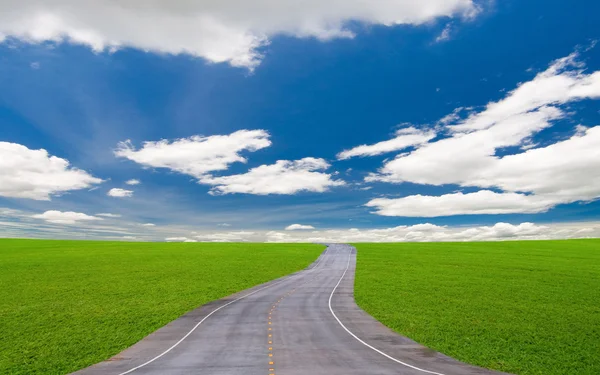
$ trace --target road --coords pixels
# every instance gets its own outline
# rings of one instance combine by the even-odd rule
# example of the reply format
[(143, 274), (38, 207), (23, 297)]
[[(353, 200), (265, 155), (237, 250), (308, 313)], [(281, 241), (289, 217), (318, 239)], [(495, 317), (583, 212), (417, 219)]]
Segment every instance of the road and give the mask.
[(354, 302), (353, 291), (356, 251), (352, 246), (335, 244), (329, 246), (316, 262), (305, 270), (206, 305), (178, 319), (111, 359), (75, 373), (79, 375), (125, 375), (129, 374), (142, 375), (209, 374), (216, 375), (393, 375), (436, 375), (502, 374), (464, 364), (422, 346), (407, 338), (393, 332), (361, 310)]

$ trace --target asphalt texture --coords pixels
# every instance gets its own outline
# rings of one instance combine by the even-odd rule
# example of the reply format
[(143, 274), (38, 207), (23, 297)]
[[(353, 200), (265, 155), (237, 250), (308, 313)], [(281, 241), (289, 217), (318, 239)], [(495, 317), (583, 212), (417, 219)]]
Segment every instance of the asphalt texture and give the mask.
[(464, 364), (427, 348), (392, 331), (375, 320), (356, 305), (353, 296), (354, 274), (356, 259), (356, 248), (346, 245), (334, 244), (329, 246), (316, 262), (304, 270), (200, 307), (155, 332), (115, 357), (75, 373), (79, 375), (95, 375), (104, 374), (117, 375), (136, 374), (159, 375), (192, 374), (237, 375), (421, 375), (427, 374), (460, 375), (501, 373)]

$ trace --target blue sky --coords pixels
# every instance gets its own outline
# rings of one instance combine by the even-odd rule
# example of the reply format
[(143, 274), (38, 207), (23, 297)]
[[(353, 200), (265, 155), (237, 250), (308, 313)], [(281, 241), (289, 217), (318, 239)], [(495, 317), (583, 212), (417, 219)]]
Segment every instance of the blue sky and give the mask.
[[(595, 17), (600, 8), (595, 2), (431, 0), (416, 4), (350, 1), (338, 6), (309, 1), (296, 11), (264, 0), (250, 4), (177, 1), (157, 7), (134, 1), (126, 10), (102, 1), (90, 6), (64, 0), (50, 3), (27, 1), (13, 4), (11, 13), (0, 17), (0, 138), (0, 171), (0, 236), (161, 240), (425, 240), (539, 238), (600, 235), (600, 154), (600, 46), (594, 46), (600, 37)], [(50, 156), (69, 161), (67, 167)]]

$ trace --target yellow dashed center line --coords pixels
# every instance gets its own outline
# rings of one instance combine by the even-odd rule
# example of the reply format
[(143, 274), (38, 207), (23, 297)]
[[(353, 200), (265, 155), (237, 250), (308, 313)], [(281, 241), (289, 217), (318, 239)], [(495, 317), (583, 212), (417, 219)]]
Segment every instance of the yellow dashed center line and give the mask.
[[(285, 297), (289, 296), (295, 292), (298, 285), (290, 291), (285, 294), (276, 301), (272, 306), (269, 312), (268, 317), (268, 332), (269, 330), (268, 337), (268, 348), (269, 366), (270, 364), (269, 371), (268, 375), (275, 375), (274, 363), (273, 356), (273, 352), (272, 325), (272, 320), (271, 322), (272, 315), (275, 311), (277, 307)], [(318, 275), (302, 283), (303, 284), (315, 280), (318, 276)]]
[(268, 332), (269, 330), (268, 337), (268, 348), (269, 366), (270, 364), (269, 371), (269, 375), (275, 375), (274, 363), (273, 358), (273, 353), (272, 326), (271, 328), (272, 322), (272, 315), (275, 311), (277, 307), (281, 302), (284, 298), (292, 294), (296, 289), (296, 287), (283, 296), (279, 298), (271, 308), (268, 314)]

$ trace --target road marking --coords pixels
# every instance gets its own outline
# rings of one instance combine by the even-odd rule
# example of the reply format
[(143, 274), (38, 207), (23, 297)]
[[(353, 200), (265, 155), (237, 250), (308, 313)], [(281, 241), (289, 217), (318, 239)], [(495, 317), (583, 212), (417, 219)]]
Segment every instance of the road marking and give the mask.
[[(218, 311), (236, 302), (259, 292), (263, 290), (282, 283), (290, 280), (290, 276), (289, 276), (280, 281), (264, 287), (231, 301), (224, 305), (217, 308), (211, 312), (207, 315), (199, 322), (185, 335), (178, 341), (166, 350), (160, 354), (142, 364), (135, 367), (127, 371), (117, 374), (120, 375), (124, 375), (129, 374), (153, 362), (162, 357), (168, 353), (176, 347), (195, 331), (205, 320)], [(328, 247), (320, 256), (315, 264), (311, 268), (307, 270), (301, 271), (300, 276), (315, 270), (318, 265), (320, 264), (324, 257), (322, 256), (327, 253)], [(271, 328), (268, 330), (271, 331)]]
[(346, 268), (343, 273), (336, 285), (332, 291), (329, 298), (329, 307), (330, 311), (336, 320), (342, 328), (358, 341), (362, 344), (393, 361), (400, 364), (418, 371), (434, 375), (444, 375), (444, 374), (436, 372), (423, 369), (420, 368), (399, 360), (381, 351), (365, 342), (358, 337), (347, 328), (340, 320), (335, 313), (332, 308), (332, 299), (335, 292), (342, 281), (349, 268), (352, 251), (350, 251)]
[[(319, 275), (317, 275), (309, 279), (307, 279), (299, 284), (291, 290), (284, 294), (278, 301), (274, 303), (269, 313), (268, 320), (268, 324), (272, 325), (271, 321), (273, 312), (280, 303), (287, 297), (288, 297), (294, 293), (298, 287), (298, 286), (306, 284), (315, 280)], [(271, 360), (268, 365), (274, 365), (274, 362), (272, 360), (273, 355), (271, 352), (273, 351), (273, 347), (269, 345), (268, 350), (268, 355)], [(270, 332), (268, 335), (269, 339), (268, 344), (271, 345), (273, 344), (272, 338), (272, 334)], [(274, 375), (274, 368), (269, 368), (269, 375)], [(310, 271), (314, 270), (319, 263), (320, 263), (323, 258), (320, 258), (318, 263), (314, 267), (309, 270)], [(272, 331), (272, 327), (268, 327), (268, 331)], [(327, 248), (323, 254), (327, 253), (328, 248)]]

